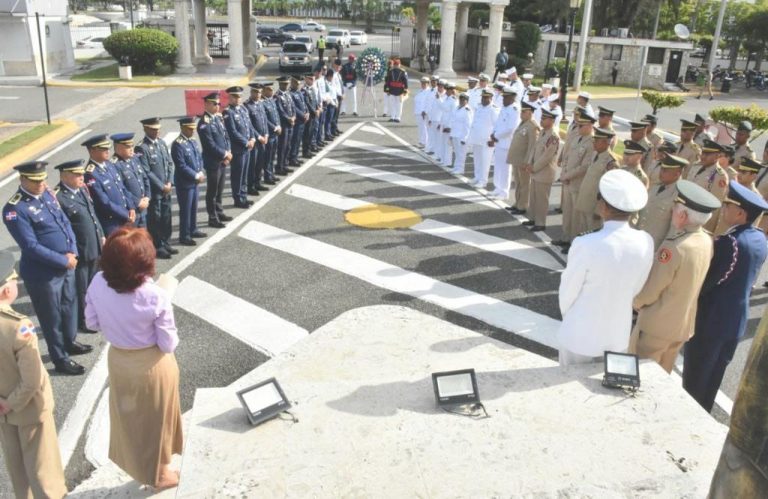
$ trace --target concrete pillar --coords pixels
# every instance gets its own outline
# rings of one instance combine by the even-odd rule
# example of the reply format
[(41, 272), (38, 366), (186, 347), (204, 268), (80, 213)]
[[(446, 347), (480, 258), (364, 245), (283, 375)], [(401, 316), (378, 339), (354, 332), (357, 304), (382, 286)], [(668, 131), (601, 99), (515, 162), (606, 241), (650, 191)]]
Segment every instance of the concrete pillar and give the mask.
[(450, 78), (455, 78), (456, 74), (453, 68), (454, 44), (456, 18), (458, 3), (459, 2), (444, 0), (442, 4), (441, 35), (440, 62), (437, 72), (441, 77)]
[(583, 16), (581, 26), (581, 30), (578, 47), (578, 53), (576, 62), (576, 66), (574, 74), (574, 80), (571, 84), (575, 91), (575, 92), (579, 92), (581, 83), (588, 39), (591, 28), (592, 0), (585, 0)]
[(209, 54), (207, 32), (207, 24), (204, 0), (193, 0), (193, 13), (195, 28), (195, 43), (194, 64), (211, 64), (213, 61)]
[(491, 4), (490, 9), (489, 26), (486, 50), (485, 67), (485, 73), (492, 77), (495, 71), (495, 58), (501, 47), (503, 21), (504, 9), (505, 5), (501, 4)]
[(253, 55), (253, 51), (251, 49), (251, 14), (252, 10), (251, 5), (251, 0), (242, 0), (242, 16), (243, 36), (244, 58), (244, 64), (248, 66), (253, 66), (255, 63), (255, 59)]
[(242, 9), (242, 0), (228, 0), (228, 19), (230, 44), (229, 51), (229, 65), (226, 72), (233, 74), (242, 74), (246, 72), (244, 64), (243, 30)]
[(429, 5), (429, 1), (416, 3), (416, 49), (417, 55), (419, 47), (423, 44), (427, 44), (428, 19)]
[(458, 5), (458, 21), (456, 35), (456, 42), (454, 52), (454, 63), (460, 63), (456, 66), (462, 69), (467, 58), (466, 57), (466, 48), (467, 34), (469, 19), (469, 9), (470, 5), (467, 3), (463, 3)]
[(179, 42), (179, 48), (176, 72), (184, 74), (194, 73), (196, 70), (192, 63), (191, 52), (192, 42), (190, 34), (189, 4), (188, 0), (175, 0), (175, 29), (176, 37)]

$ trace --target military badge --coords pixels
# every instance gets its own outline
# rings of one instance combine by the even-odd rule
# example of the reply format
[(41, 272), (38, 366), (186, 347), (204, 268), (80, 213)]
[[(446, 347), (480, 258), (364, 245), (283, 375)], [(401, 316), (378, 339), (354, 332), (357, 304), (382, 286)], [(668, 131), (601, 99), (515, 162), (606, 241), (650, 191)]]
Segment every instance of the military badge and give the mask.
[(668, 263), (672, 258), (672, 251), (667, 248), (662, 248), (659, 253), (658, 259), (660, 263)]

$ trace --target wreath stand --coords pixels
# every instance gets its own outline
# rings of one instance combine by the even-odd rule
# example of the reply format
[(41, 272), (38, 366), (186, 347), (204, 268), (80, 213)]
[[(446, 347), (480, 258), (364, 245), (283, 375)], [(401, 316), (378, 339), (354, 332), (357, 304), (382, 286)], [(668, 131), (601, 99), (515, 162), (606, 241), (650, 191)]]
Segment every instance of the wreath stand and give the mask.
[(373, 117), (377, 119), (377, 103), (376, 88), (374, 79), (373, 68), (369, 66), (366, 68), (365, 81), (364, 87), (361, 98), (361, 107), (366, 104), (367, 99), (371, 99), (373, 110)]

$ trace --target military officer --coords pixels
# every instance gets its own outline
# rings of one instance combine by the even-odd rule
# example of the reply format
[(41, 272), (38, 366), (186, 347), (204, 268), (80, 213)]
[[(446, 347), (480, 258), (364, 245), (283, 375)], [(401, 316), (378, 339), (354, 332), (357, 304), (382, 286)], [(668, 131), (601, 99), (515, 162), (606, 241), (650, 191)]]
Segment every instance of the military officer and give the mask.
[[(768, 167), (764, 166), (768, 164), (768, 145), (767, 143), (763, 153), (762, 164), (764, 168), (759, 172), (755, 181), (755, 186), (764, 198), (768, 200)], [(760, 229), (765, 232), (768, 231), (768, 217), (762, 217), (760, 225)]]
[[(726, 172), (718, 163), (720, 159), (725, 153), (725, 147), (709, 139), (705, 139), (700, 162), (690, 168), (687, 179), (703, 187), (722, 201), (725, 197), (728, 191), (729, 176)], [(719, 216), (719, 212), (715, 212), (704, 228), (712, 233), (715, 230), (717, 221)]]
[[(650, 189), (661, 184), (660, 177), (660, 173), (662, 169), (661, 163), (665, 157), (669, 154), (675, 155), (678, 149), (677, 145), (670, 141), (666, 141), (656, 149), (655, 158), (656, 159), (652, 166), (646, 173), (648, 177)], [(687, 172), (690, 168), (690, 163), (683, 172), (682, 178), (687, 178)]]
[(472, 111), (475, 112), (477, 108), (481, 103), (481, 99), (483, 90), (487, 88), (490, 81), (490, 77), (484, 73), (478, 74), (478, 86), (474, 89), (474, 93), (468, 92), (470, 98), (469, 105)]
[(194, 138), (196, 123), (194, 117), (185, 117), (178, 120), (180, 127), (180, 134), (174, 141), (171, 148), (171, 154), (174, 165), (174, 184), (176, 188), (176, 194), (179, 205), (179, 243), (186, 246), (195, 246), (197, 242), (193, 239), (207, 237), (205, 233), (197, 229), (198, 188), (206, 180), (202, 155)]
[(403, 99), (408, 93), (408, 76), (406, 72), (400, 68), (400, 58), (395, 58), (392, 62), (392, 67), (387, 73), (385, 77), (384, 90), (391, 114), (390, 122), (400, 122), (401, 118), (403, 103)]
[(638, 317), (630, 339), (629, 352), (637, 354), (641, 358), (653, 359), (669, 373), (674, 367), (679, 351), (693, 334), (698, 294), (707, 272), (713, 252), (711, 238), (701, 227), (720, 205), (719, 200), (699, 186), (682, 179), (676, 186), (678, 192), (672, 212), (672, 230), (657, 252), (649, 277), (640, 293), (634, 298), (633, 308), (638, 311)]
[(616, 112), (612, 109), (601, 106), (598, 106), (598, 118), (597, 127), (601, 129), (608, 130), (614, 133), (614, 137), (611, 139), (609, 147), (611, 151), (615, 148), (618, 141), (613, 123), (613, 117)]
[(424, 149), (428, 142), (428, 129), (425, 106), (432, 94), (430, 90), (430, 80), (427, 76), (421, 78), (420, 83), (421, 91), (413, 98), (413, 110), (415, 119), (416, 119), (418, 131), (418, 147)]
[(658, 249), (669, 233), (672, 216), (672, 209), (678, 196), (676, 185), (688, 163), (683, 159), (670, 154), (665, 156), (660, 163), (660, 184), (652, 186), (649, 192), (649, 199), (645, 208), (640, 212), (637, 227), (649, 233), (654, 240), (654, 249)]
[(469, 96), (466, 92), (459, 95), (459, 105), (457, 109), (453, 111), (449, 126), (450, 130), (450, 135), (455, 153), (455, 159), (451, 173), (458, 175), (464, 175), (465, 163), (467, 152), (467, 142), (472, 121), (473, 114), (469, 104)]
[(289, 94), (288, 89), (290, 78), (286, 76), (279, 76), (277, 80), (279, 88), (275, 94), (274, 99), (279, 116), (282, 132), (278, 138), (277, 164), (275, 168), (276, 172), (281, 175), (286, 175), (292, 171), (288, 168), (290, 147), (296, 121), (296, 110), (294, 106), (293, 101)]
[(577, 96), (577, 105), (585, 110), (587, 114), (591, 116), (595, 115), (594, 111), (589, 101), (590, 101), (591, 97), (590, 93), (585, 91), (581, 91)]
[(592, 231), (598, 229), (603, 225), (597, 210), (598, 188), (601, 177), (608, 171), (618, 168), (617, 157), (610, 151), (610, 143), (615, 134), (609, 130), (597, 128), (594, 133), (592, 158), (581, 183), (578, 196), (576, 200), (575, 207), (581, 220), (580, 225), (587, 231)]
[(469, 76), (467, 79), (467, 86), (468, 88), (466, 92), (468, 96), (468, 104), (471, 111), (474, 111), (474, 108), (479, 104), (482, 90), (479, 86), (479, 78)]
[(532, 119), (536, 121), (537, 124), (540, 123), (541, 113), (541, 105), (539, 97), (541, 90), (540, 88), (532, 85), (530, 85), (526, 96), (524, 100), (528, 102), (530, 106), (534, 108)]
[(646, 136), (651, 143), (654, 148), (658, 147), (663, 141), (663, 137), (657, 130), (658, 119), (655, 115), (651, 114), (646, 114), (644, 118), (640, 121), (647, 123), (646, 130)]
[(458, 100), (456, 96), (456, 85), (450, 82), (445, 85), (446, 92), (446, 96), (441, 104), (440, 135), (440, 139), (442, 143), (441, 151), (441, 165), (446, 168), (451, 166), (453, 162), (453, 149), (450, 136), (450, 122), (454, 112), (458, 106)]
[(269, 130), (265, 111), (262, 102), (260, 102), (262, 85), (259, 83), (249, 83), (250, 91), (250, 97), (243, 105), (247, 112), (256, 139), (255, 146), (250, 150), (249, 161), (249, 165), (247, 175), (247, 195), (258, 195), (262, 191), (268, 190), (261, 185), (262, 175), (262, 158), (266, 152), (266, 148), (269, 138)]
[[(694, 165), (699, 162), (701, 154), (701, 147), (693, 141), (695, 131), (697, 127), (697, 124), (688, 120), (681, 119), (680, 141), (677, 145), (676, 155), (688, 161), (690, 165)], [(687, 175), (688, 171), (684, 171), (684, 175)]]
[(310, 73), (304, 76), (304, 84), (301, 90), (302, 95), (308, 111), (309, 119), (304, 128), (304, 135), (302, 139), (302, 157), (308, 159), (314, 156), (319, 150), (313, 143), (313, 139), (318, 123), (321, 111), (321, 106), (316, 98), (316, 94), (314, 90), (314, 75)]
[(694, 132), (694, 136), (693, 140), (700, 148), (703, 147), (704, 140), (711, 137), (705, 132), (706, 124), (706, 118), (700, 115), (701, 114), (696, 114), (693, 121), (696, 124), (696, 128)]
[(499, 182), (497, 192), (503, 200), (509, 196), (510, 180), (509, 176), (510, 164), (514, 174), (515, 184), (515, 200), (514, 205), (508, 209), (513, 214), (525, 214), (528, 208), (530, 192), (530, 168), (532, 164), (532, 158), (541, 127), (533, 118), (534, 108), (528, 101), (522, 101), (519, 125), (515, 128), (506, 157), (506, 164), (501, 168), (494, 167), (494, 183)]
[(646, 133), (647, 123), (643, 122), (629, 122), (630, 130), (630, 140), (643, 146), (647, 151), (643, 156), (641, 164), (643, 165), (643, 169), (648, 173), (655, 162), (654, 153), (655, 149), (652, 143), (647, 138)]
[(136, 211), (119, 173), (113, 163), (109, 161), (109, 148), (110, 144), (106, 134), (100, 134), (91, 137), (81, 144), (87, 148), (90, 157), (85, 170), (85, 181), (94, 203), (97, 215), (107, 236), (117, 228), (127, 223), (134, 223), (136, 219)]
[(520, 110), (515, 100), (516, 96), (514, 89), (509, 86), (502, 88), (502, 102), (503, 106), (500, 111), (491, 135), (491, 139), (494, 143), (493, 162), (493, 176), (494, 190), (490, 196), (505, 200), (509, 197), (510, 183), (510, 171), (511, 165), (508, 157), (512, 143), (512, 138), (520, 123), (521, 117)]
[(756, 158), (753, 148), (749, 145), (750, 136), (754, 126), (748, 121), (745, 120), (740, 122), (735, 135), (733, 147), (735, 148), (734, 158), (732, 166), (737, 169), (742, 159), (746, 157), (752, 159)]
[(0, 254), (0, 440), (14, 493), (17, 498), (63, 498), (67, 492), (53, 415), (54, 401), (49, 377), (41, 361), (34, 324), (25, 316), (13, 310), (11, 305), (18, 295), (13, 255), (3, 250)]
[[(275, 185), (276, 181), (275, 174), (279, 173), (276, 164), (276, 158), (280, 135), (283, 133), (279, 113), (274, 99), (273, 82), (264, 82), (262, 92), (262, 104), (265, 110), (269, 129), (269, 138), (267, 144), (265, 157), (261, 169), (264, 173), (265, 183), (271, 185)], [(322, 112), (318, 119), (318, 124), (314, 139), (319, 148), (321, 143), (319, 138), (322, 134), (323, 120), (324, 116)]]
[(473, 159), (474, 165), (474, 178), (471, 184), (476, 187), (484, 188), (487, 184), (494, 143), (491, 139), (491, 134), (499, 114), (499, 109), (491, 103), (493, 92), (487, 89), (483, 91), (480, 105), (475, 112), (468, 139), (468, 143), (472, 146)]
[[(755, 160), (746, 157), (741, 160), (741, 164), (738, 167), (738, 171), (735, 178), (738, 183), (756, 193), (762, 197), (761, 193), (756, 187), (755, 182), (758, 176), (765, 166)], [(716, 229), (712, 232), (715, 237), (725, 234), (730, 228), (724, 219), (722, 211), (720, 211)], [(762, 230), (762, 219), (765, 217), (760, 216), (753, 224)]]
[(230, 180), (234, 206), (240, 208), (249, 208), (253, 203), (247, 199), (248, 162), (250, 158), (250, 153), (255, 145), (255, 138), (247, 111), (240, 103), (243, 90), (241, 86), (233, 86), (226, 89), (229, 102), (222, 115), (231, 146), (232, 159), (230, 163)]
[(440, 122), (442, 114), (442, 108), (441, 104), (446, 97), (446, 92), (445, 85), (448, 83), (444, 80), (439, 80), (434, 94), (434, 98), (428, 100), (426, 107), (426, 111), (428, 119), (429, 134), (428, 137), (428, 145), (429, 149), (426, 153), (435, 156), (436, 161), (441, 161), (442, 147), (443, 145), (440, 128)]
[[(299, 158), (299, 154), (303, 137), (304, 127), (308, 125), (309, 117), (309, 112), (303, 95), (299, 87), (300, 80), (293, 75), (290, 82), (290, 90), (289, 95), (295, 110), (296, 116), (289, 149), (288, 154), (288, 166), (298, 167), (302, 164)], [(349, 100), (345, 97), (344, 104)], [(350, 99), (355, 98), (353, 93)], [(266, 118), (264, 122), (266, 125)]]
[(204, 102), (205, 112), (197, 123), (197, 131), (201, 143), (204, 167), (206, 171), (207, 184), (206, 191), (206, 209), (208, 216), (208, 226), (215, 228), (225, 227), (225, 222), (233, 219), (223, 212), (222, 199), (226, 169), (232, 158), (231, 147), (224, 123), (219, 113), (220, 103), (219, 93), (215, 92), (204, 96)]
[(646, 173), (643, 171), (641, 163), (642, 155), (646, 152), (643, 146), (630, 140), (624, 140), (624, 151), (622, 161), (621, 169), (629, 172), (636, 176), (645, 185), (647, 190), (649, 187), (649, 179)]
[(530, 167), (527, 172), (530, 176), (531, 182), (529, 206), (531, 210), (530, 220), (523, 223), (523, 225), (529, 226), (531, 231), (542, 231), (546, 229), (546, 218), (549, 206), (549, 201), (552, 185), (555, 179), (558, 154), (560, 143), (559, 137), (554, 128), (555, 114), (546, 109), (542, 109), (541, 124), (541, 131), (536, 142), (531, 160)]
[(77, 266), (75, 270), (75, 276), (78, 310), (78, 326), (80, 331), (91, 332), (86, 326), (84, 317), (85, 297), (88, 286), (98, 270), (98, 262), (105, 239), (105, 234), (96, 214), (93, 202), (88, 191), (84, 186), (84, 178), (85, 168), (82, 160), (74, 160), (60, 164), (55, 167), (60, 173), (60, 183), (54, 190), (58, 202), (70, 222), (75, 235), (78, 257)]
[(46, 162), (37, 161), (18, 165), (14, 168), (20, 174), (20, 187), (5, 205), (2, 215), (5, 225), (21, 250), (20, 273), (43, 332), (51, 359), (57, 372), (72, 375), (84, 374), (85, 369), (68, 356), (89, 353), (93, 348), (77, 342), (77, 304), (75, 274), (78, 258), (76, 239), (71, 224), (59, 205), (54, 194), (46, 188)]
[(147, 209), (149, 205), (150, 184), (148, 176), (139, 162), (134, 151), (133, 133), (114, 134), (110, 138), (114, 144), (114, 155), (111, 160), (120, 175), (132, 205), (136, 207), (135, 227), (147, 227)]
[(738, 173), (738, 171), (734, 162), (736, 149), (734, 145), (723, 145), (724, 154), (718, 158), (718, 164), (722, 169), (726, 171), (729, 179), (735, 179)]
[(683, 380), (684, 389), (707, 411), (711, 410), (726, 368), (732, 358), (740, 339), (745, 333), (749, 310), (749, 294), (768, 251), (765, 234), (751, 225), (768, 207), (768, 203), (759, 195), (732, 180), (728, 189), (728, 195), (723, 201), (723, 217), (731, 228), (725, 235), (715, 239), (713, 257), (699, 295), (694, 337), (685, 345)]

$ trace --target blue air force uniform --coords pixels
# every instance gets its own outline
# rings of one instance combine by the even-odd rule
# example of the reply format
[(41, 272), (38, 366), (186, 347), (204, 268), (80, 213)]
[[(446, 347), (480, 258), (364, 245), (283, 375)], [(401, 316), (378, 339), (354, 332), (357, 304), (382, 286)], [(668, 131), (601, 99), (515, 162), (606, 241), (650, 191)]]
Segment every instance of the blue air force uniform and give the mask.
[[(294, 129), (294, 125), (296, 118), (296, 111), (294, 107), (293, 100), (286, 89), (281, 88), (275, 94), (274, 99), (280, 119), (280, 124), (282, 131), (278, 138), (278, 143), (277, 164), (275, 168), (276, 172), (280, 174), (287, 174), (288, 158)], [(277, 79), (281, 86), (286, 86), (290, 78), (286, 76), (282, 76)]]
[(92, 197), (97, 215), (107, 236), (121, 226), (129, 222), (129, 211), (135, 208), (125, 187), (116, 166), (109, 161), (99, 164), (90, 159), (85, 170), (85, 182)]
[[(229, 105), (223, 112), (224, 123), (230, 140), (232, 156), (230, 175), (231, 188), (235, 207), (248, 207), (247, 190), (247, 179), (250, 156), (249, 142), (255, 138), (247, 111), (242, 105)], [(241, 86), (227, 88), (227, 93), (231, 95), (241, 95), (243, 90)]]
[(293, 104), (295, 111), (296, 120), (293, 129), (291, 141), (288, 154), (288, 162), (289, 166), (299, 166), (299, 158), (298, 158), (300, 146), (303, 139), (304, 132), (304, 128), (307, 124), (308, 119), (305, 120), (305, 115), (309, 112), (305, 101), (304, 96), (300, 90), (297, 88), (291, 90), (289, 94)]
[[(261, 102), (265, 110), (270, 134), (266, 149), (265, 158), (262, 164), (262, 169), (265, 181), (270, 182), (275, 182), (275, 174), (277, 169), (275, 165), (275, 159), (278, 147), (278, 139), (281, 132), (280, 118), (275, 101), (272, 97), (268, 98), (264, 97)], [(271, 83), (265, 83), (264, 87), (271, 86)]]
[[(42, 329), (51, 359), (57, 369), (68, 369), (71, 363), (78, 368), (76, 374), (82, 373), (85, 369), (69, 360), (69, 353), (79, 346), (75, 341), (77, 333), (77, 306), (75, 284), (75, 270), (67, 268), (68, 261), (67, 253), (78, 255), (75, 235), (69, 220), (59, 205), (54, 194), (49, 189), (36, 196), (20, 188), (5, 205), (3, 211), (3, 222), (21, 250), (20, 273)], [(46, 162), (31, 162), (14, 167), (22, 177), (41, 182), (46, 178)]]
[[(224, 214), (222, 203), (225, 173), (228, 163), (226, 159), (227, 153), (232, 150), (224, 123), (220, 115), (206, 112), (198, 122), (197, 129), (202, 148), (203, 163), (207, 174), (206, 207), (210, 227), (224, 227), (222, 222), (229, 218)], [(219, 93), (212, 93), (203, 98), (209, 102), (219, 102)]]
[[(88, 286), (98, 270), (98, 264), (102, 249), (102, 245), (105, 235), (95, 211), (94, 205), (88, 190), (84, 187), (73, 189), (61, 182), (54, 191), (59, 204), (69, 220), (75, 235), (78, 258), (75, 274), (78, 314), (78, 326), (82, 331), (86, 328), (84, 319), (85, 297)], [(74, 160), (55, 166), (59, 171), (80, 174), (84, 173), (83, 160)]]
[[(134, 224), (137, 227), (147, 227), (147, 208), (139, 210), (138, 206), (143, 197), (150, 197), (150, 184), (148, 175), (144, 170), (137, 156), (126, 159), (121, 158), (116, 154), (112, 157), (112, 161), (121, 177), (126, 190), (128, 192), (132, 205), (136, 207), (136, 218)], [(113, 134), (110, 138), (117, 144), (122, 144), (128, 147), (133, 147), (134, 133)]]
[[(253, 130), (257, 139), (255, 147), (251, 150), (249, 163), (248, 176), (248, 194), (257, 194), (261, 188), (262, 168), (262, 159), (266, 153), (267, 143), (262, 144), (259, 138), (266, 138), (268, 142), (270, 136), (266, 113), (262, 101), (256, 101), (250, 99), (245, 102), (244, 106), (248, 113)], [(261, 83), (252, 83), (250, 88), (259, 89), (263, 88)]]
[[(202, 235), (197, 228), (198, 187), (200, 182), (204, 177), (204, 171), (202, 155), (193, 137), (188, 138), (182, 134), (173, 142), (171, 149), (172, 158), (175, 165), (174, 175), (177, 199), (179, 204), (179, 235), (181, 244), (189, 244), (193, 237)], [(182, 127), (189, 127), (193, 129), (196, 125), (194, 118), (183, 118), (179, 120)]]
[[(750, 291), (768, 252), (765, 234), (750, 223), (736, 226), (715, 240), (713, 257), (699, 295), (694, 337), (685, 345), (683, 380), (683, 386), (707, 411), (711, 410), (726, 368), (733, 357), (740, 338), (744, 335), (748, 318)], [(728, 196), (723, 203), (735, 202), (748, 212), (748, 221), (752, 221), (764, 211), (768, 210), (768, 206), (761, 196), (731, 180)]]

